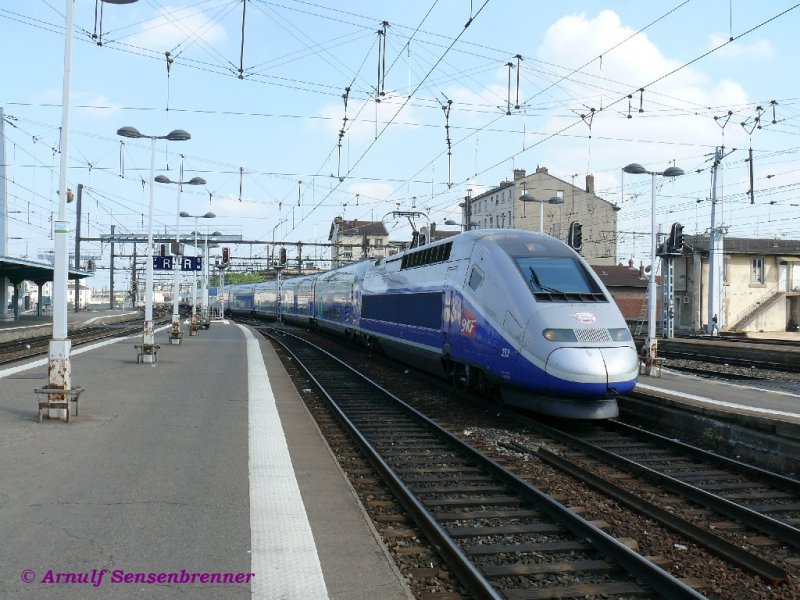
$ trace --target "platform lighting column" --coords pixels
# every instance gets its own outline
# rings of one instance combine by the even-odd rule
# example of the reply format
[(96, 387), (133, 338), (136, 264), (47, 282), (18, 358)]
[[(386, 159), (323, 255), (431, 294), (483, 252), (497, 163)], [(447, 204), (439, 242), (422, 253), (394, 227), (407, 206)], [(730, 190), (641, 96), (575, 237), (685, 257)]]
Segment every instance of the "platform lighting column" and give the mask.
[(191, 139), (191, 135), (183, 130), (174, 130), (165, 136), (155, 136), (143, 134), (133, 127), (122, 127), (116, 133), (122, 137), (135, 138), (149, 138), (151, 142), (151, 153), (148, 222), (148, 239), (146, 259), (146, 281), (144, 326), (142, 342), (143, 349), (142, 358), (142, 363), (155, 363), (155, 354), (151, 351), (154, 345), (153, 306), (153, 207), (155, 168), (155, 161), (156, 139), (166, 139), (170, 141), (185, 141)]
[[(68, 261), (67, 240), (69, 228), (66, 213), (67, 193), (68, 148), (71, 83), (71, 57), (72, 49), (74, 0), (65, 0), (65, 38), (64, 67), (62, 91), (62, 120), (60, 134), (60, 150), (59, 197), (58, 216), (54, 223), (54, 258), (52, 300), (53, 312), (52, 339), (49, 344), (48, 389), (72, 390), (70, 353), (72, 341), (68, 338), (67, 317), (67, 295)], [(68, 420), (67, 408), (48, 409), (47, 416)], [(125, 4), (136, 0), (102, 0), (111, 4)], [(65, 394), (47, 396), (52, 401), (64, 401)]]
[(656, 176), (675, 177), (683, 175), (684, 171), (677, 167), (670, 167), (663, 172), (649, 171), (637, 163), (632, 163), (623, 168), (624, 173), (635, 174), (651, 174), (651, 257), (650, 278), (648, 284), (648, 334), (645, 344), (646, 353), (645, 374), (650, 375), (657, 356), (656, 318), (657, 296), (656, 269), (657, 247), (656, 202)]
[(195, 177), (187, 181), (172, 181), (164, 175), (160, 175), (155, 178), (156, 182), (168, 184), (178, 184), (176, 223), (176, 236), (175, 240), (176, 246), (175, 261), (173, 267), (174, 272), (173, 295), (172, 330), (170, 337), (171, 344), (180, 344), (181, 336), (179, 305), (180, 288), (179, 284), (180, 262), (182, 254), (180, 254), (180, 200), (183, 185), (205, 185), (206, 181), (200, 177)]
[[(192, 311), (190, 325), (190, 335), (196, 335), (198, 330), (196, 309), (197, 299), (197, 271), (193, 270), (193, 277), (192, 300)], [(198, 232), (198, 218), (215, 218), (216, 216), (213, 212), (208, 212), (203, 215), (192, 215), (187, 212), (180, 211), (179, 216), (183, 218), (194, 218), (194, 237), (195, 257), (199, 257)]]
[(206, 233), (205, 238), (205, 253), (203, 271), (203, 283), (202, 300), (203, 304), (202, 311), (203, 322), (206, 329), (210, 328), (210, 312), (208, 287), (209, 279), (209, 237), (213, 237), (215, 238), (222, 235), (219, 231), (215, 231), (210, 234)]

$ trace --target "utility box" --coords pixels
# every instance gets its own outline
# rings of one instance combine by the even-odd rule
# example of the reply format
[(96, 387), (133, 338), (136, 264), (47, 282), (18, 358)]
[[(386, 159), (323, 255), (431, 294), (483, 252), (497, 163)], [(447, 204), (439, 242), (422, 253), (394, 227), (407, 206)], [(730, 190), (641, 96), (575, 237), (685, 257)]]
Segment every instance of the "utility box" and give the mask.
[(171, 252), (173, 255), (180, 256), (184, 255), (184, 244), (172, 240), (171, 245)]

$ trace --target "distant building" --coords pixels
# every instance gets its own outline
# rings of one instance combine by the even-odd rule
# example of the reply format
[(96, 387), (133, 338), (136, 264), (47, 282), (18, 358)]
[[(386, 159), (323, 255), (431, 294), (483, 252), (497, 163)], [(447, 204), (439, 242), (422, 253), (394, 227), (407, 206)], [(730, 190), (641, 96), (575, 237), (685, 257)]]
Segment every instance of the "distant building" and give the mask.
[[(779, 240), (725, 237), (723, 249), (723, 313), (720, 320), (722, 331), (756, 332), (785, 331), (800, 323), (800, 240)], [(708, 320), (709, 236), (685, 236), (684, 254), (674, 257), (674, 302), (676, 330), (691, 331), (705, 330)]]
[(328, 238), (332, 245), (331, 250), (331, 267), (335, 268), (361, 259), (384, 257), (394, 253), (388, 244), (388, 232), (382, 222), (352, 220), (348, 222), (338, 215), (332, 222)]
[[(616, 266), (617, 206), (597, 196), (594, 192), (594, 177), (588, 174), (585, 179), (585, 188), (580, 188), (549, 174), (547, 167), (538, 167), (534, 173), (528, 175), (524, 169), (514, 169), (514, 181), (506, 181), (478, 196), (467, 198), (462, 205), (462, 221), (467, 229), (510, 228), (544, 232), (566, 242), (570, 223), (579, 222), (582, 226), (583, 247), (581, 253), (592, 264)], [(533, 200), (524, 202), (519, 198), (525, 194)]]
[(633, 328), (639, 324), (644, 324), (645, 330), (648, 317), (647, 312), (647, 290), (649, 275), (645, 274), (643, 266), (633, 267), (633, 260), (630, 260), (627, 266), (621, 265), (590, 265), (608, 290), (629, 326)]

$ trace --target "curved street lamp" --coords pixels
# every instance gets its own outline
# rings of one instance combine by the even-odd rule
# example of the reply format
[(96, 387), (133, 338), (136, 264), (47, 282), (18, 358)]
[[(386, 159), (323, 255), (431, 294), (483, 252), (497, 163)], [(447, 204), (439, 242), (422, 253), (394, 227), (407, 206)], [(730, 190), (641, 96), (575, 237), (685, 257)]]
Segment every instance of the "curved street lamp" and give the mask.
[(148, 224), (148, 238), (146, 268), (145, 311), (144, 322), (144, 327), (142, 343), (142, 363), (155, 363), (155, 348), (152, 310), (153, 300), (153, 202), (154, 190), (153, 183), (155, 175), (155, 158), (156, 140), (163, 139), (171, 141), (185, 141), (191, 139), (191, 135), (186, 131), (177, 129), (164, 136), (147, 135), (143, 134), (133, 127), (128, 126), (117, 129), (117, 136), (136, 139), (149, 138), (151, 142), (150, 186), (149, 201)]
[(647, 351), (645, 367), (645, 373), (650, 376), (657, 354), (656, 319), (656, 307), (657, 303), (656, 296), (657, 290), (655, 268), (657, 245), (656, 216), (656, 176), (673, 177), (684, 175), (684, 171), (677, 167), (670, 167), (663, 171), (649, 171), (640, 164), (632, 163), (623, 168), (622, 171), (629, 174), (651, 174), (651, 261), (650, 278), (648, 284), (648, 335), (645, 344)]
[[(185, 218), (193, 218), (195, 221), (194, 237), (195, 255), (197, 258), (198, 254), (198, 219), (201, 218), (209, 219), (217, 217), (214, 213), (209, 211), (202, 215), (193, 215), (181, 210), (178, 217)], [(197, 324), (196, 307), (197, 279), (197, 272), (193, 271), (194, 275), (192, 293), (192, 312), (190, 324), (190, 335), (197, 335), (198, 328)]]
[(175, 237), (176, 249), (175, 255), (177, 260), (173, 266), (174, 273), (173, 296), (172, 331), (170, 335), (170, 342), (173, 344), (180, 344), (182, 336), (180, 327), (179, 304), (179, 273), (180, 239), (180, 201), (182, 188), (184, 184), (191, 185), (206, 185), (206, 180), (201, 177), (194, 177), (187, 181), (172, 181), (166, 176), (160, 175), (155, 178), (156, 182), (167, 184), (178, 184), (176, 223), (176, 235)]

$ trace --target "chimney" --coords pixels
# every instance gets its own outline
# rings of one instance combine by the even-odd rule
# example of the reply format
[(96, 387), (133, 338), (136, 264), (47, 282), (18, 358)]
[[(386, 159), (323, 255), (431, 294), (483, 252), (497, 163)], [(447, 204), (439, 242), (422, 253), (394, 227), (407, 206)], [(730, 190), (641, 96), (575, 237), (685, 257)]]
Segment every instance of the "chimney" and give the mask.
[(639, 271), (639, 275), (640, 277), (644, 277), (644, 267), (642, 262), (640, 260)]
[(539, 173), (548, 174), (548, 170), (547, 167), (537, 166), (536, 172), (537, 174)]
[(628, 266), (630, 269), (634, 269), (634, 261), (631, 257), (628, 262)]
[(593, 175), (587, 173), (586, 178), (586, 192), (589, 193), (594, 194), (594, 179)]
[(525, 177), (526, 173), (526, 169), (514, 169), (513, 174), (514, 172), (514, 180), (516, 181)]

